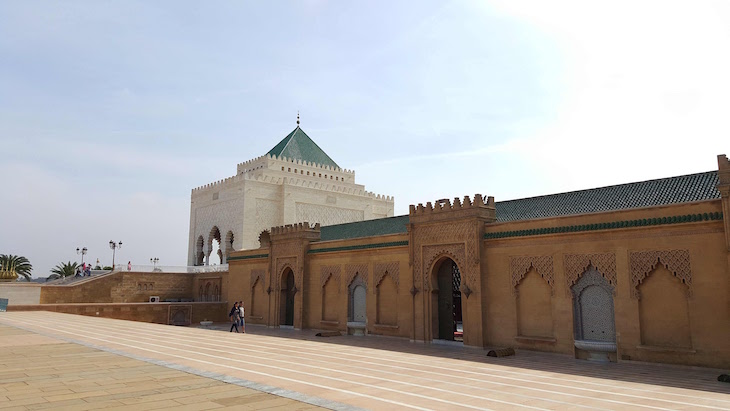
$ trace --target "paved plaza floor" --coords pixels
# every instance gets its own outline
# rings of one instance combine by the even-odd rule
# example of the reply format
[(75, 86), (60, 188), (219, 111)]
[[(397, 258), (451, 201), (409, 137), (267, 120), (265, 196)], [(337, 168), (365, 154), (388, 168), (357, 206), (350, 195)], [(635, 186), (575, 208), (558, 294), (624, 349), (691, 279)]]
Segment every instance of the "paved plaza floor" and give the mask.
[(730, 409), (730, 384), (715, 381), (721, 370), (624, 362), (605, 364), (576, 360), (568, 356), (520, 351), (514, 357), (488, 358), (484, 350), (454, 346), (414, 343), (406, 340), (382, 337), (314, 337), (315, 332), (249, 326), (245, 335), (221, 331), (222, 326), (207, 329), (171, 326), (46, 312), (0, 312), (0, 410), (64, 409), (75, 410), (98, 409), (152, 410), (259, 409), (306, 410), (320, 408), (342, 410), (369, 409), (455, 410), (459, 409), (498, 410), (524, 409), (541, 410), (713, 410)]

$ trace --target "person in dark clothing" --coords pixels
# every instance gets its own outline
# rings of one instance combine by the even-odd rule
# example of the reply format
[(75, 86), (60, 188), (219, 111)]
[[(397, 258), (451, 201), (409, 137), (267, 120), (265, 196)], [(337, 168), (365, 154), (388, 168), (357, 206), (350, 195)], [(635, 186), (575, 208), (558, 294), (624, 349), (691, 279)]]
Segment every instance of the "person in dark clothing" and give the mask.
[(240, 312), (238, 306), (238, 302), (235, 302), (229, 314), (229, 318), (232, 323), (231, 327), (229, 332), (232, 332), (235, 327), (236, 332), (239, 333), (238, 325), (240, 318)]

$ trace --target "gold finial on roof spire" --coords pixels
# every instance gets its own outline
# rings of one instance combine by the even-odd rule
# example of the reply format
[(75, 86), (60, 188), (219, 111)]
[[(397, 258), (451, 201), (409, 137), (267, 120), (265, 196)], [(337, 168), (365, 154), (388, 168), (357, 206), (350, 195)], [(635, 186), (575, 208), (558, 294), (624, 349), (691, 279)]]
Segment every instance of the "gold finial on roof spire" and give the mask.
[(299, 110), (297, 113), (297, 126), (299, 126), (300, 122)]

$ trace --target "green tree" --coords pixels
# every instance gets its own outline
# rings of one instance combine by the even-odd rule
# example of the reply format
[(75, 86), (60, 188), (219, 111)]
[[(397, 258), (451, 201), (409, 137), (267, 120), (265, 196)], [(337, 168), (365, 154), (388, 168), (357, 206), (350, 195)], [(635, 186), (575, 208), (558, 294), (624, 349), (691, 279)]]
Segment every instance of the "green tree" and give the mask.
[(67, 263), (60, 263), (50, 270), (52, 274), (46, 279), (46, 281), (75, 275), (77, 268), (80, 265), (76, 262), (70, 262), (70, 261)]
[(24, 277), (26, 281), (30, 281), (31, 277), (32, 266), (29, 261), (26, 257), (9, 254), (0, 254), (0, 270), (3, 271), (12, 272), (16, 273), (19, 277)]

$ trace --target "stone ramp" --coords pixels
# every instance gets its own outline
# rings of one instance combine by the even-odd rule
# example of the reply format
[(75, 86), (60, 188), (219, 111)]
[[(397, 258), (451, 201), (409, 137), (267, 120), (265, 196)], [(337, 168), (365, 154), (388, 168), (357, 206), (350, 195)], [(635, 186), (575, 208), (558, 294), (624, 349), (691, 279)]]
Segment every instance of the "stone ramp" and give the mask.
[(500, 358), (487, 357), (484, 350), (459, 346), (413, 343), (400, 339), (380, 337), (354, 337), (318, 338), (312, 330), (282, 330), (248, 325), (246, 335), (219, 331), (223, 323), (211, 329), (171, 326), (55, 313), (33, 312), (10, 312), (0, 315), (0, 323), (36, 332), (42, 336), (76, 342), (85, 346), (144, 360), (154, 364), (260, 388), (279, 395), (302, 399), (332, 409), (486, 410), (676, 410), (683, 409), (721, 410), (730, 408), (730, 385), (716, 381), (718, 370), (702, 368), (643, 364), (629, 362), (602, 364), (578, 360), (562, 355), (518, 351), (515, 356)]
[(218, 380), (96, 349), (5, 325), (0, 325), (0, 409), (33, 410), (86, 410), (143, 409), (150, 410), (173, 409), (209, 409), (226, 410), (230, 409), (305, 410), (316, 410), (320, 407)]

